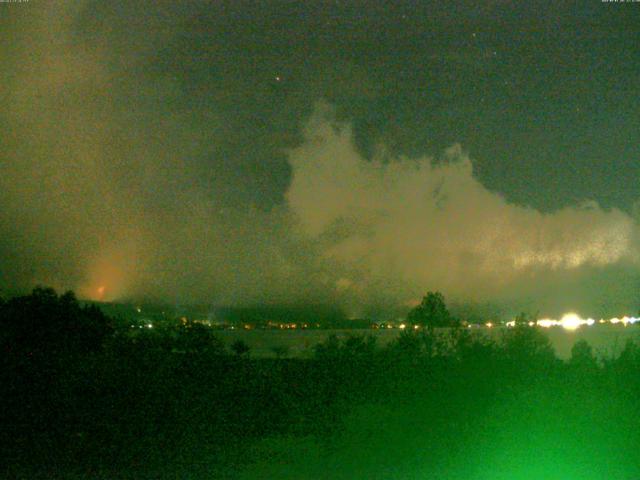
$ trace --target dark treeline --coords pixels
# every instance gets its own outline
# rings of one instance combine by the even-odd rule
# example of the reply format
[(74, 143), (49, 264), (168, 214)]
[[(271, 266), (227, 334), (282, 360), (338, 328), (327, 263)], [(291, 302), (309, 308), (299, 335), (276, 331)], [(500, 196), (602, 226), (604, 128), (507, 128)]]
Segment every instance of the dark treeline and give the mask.
[(342, 339), (331, 337), (317, 345), (313, 358), (288, 358), (287, 352), (274, 349), (274, 358), (253, 358), (247, 346), (238, 341), (229, 349), (205, 326), (185, 322), (164, 330), (144, 329), (134, 335), (113, 328), (113, 322), (94, 307), (82, 307), (71, 293), (60, 295), (49, 289), (36, 289), (31, 295), (0, 301), (0, 343), (2, 355), (1, 454), (2, 478), (184, 478), (387, 479), (430, 478), (465, 479), (640, 478), (640, 466), (635, 445), (640, 444), (640, 345), (630, 341), (616, 358), (597, 358), (587, 343), (576, 343), (570, 361), (559, 361), (545, 335), (536, 328), (520, 327), (506, 330), (499, 343), (460, 329), (406, 331), (385, 348), (377, 345), (374, 337), (357, 335)]

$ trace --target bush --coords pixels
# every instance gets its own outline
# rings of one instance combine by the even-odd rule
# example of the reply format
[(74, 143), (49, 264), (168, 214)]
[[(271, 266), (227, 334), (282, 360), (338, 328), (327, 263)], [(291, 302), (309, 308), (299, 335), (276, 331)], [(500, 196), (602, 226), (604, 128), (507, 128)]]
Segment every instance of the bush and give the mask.
[(558, 361), (550, 341), (546, 335), (538, 329), (522, 325), (516, 325), (515, 327), (507, 329), (504, 333), (500, 347), (500, 352), (511, 365), (523, 369), (532, 369), (545, 368), (551, 366)]
[(314, 348), (315, 358), (319, 360), (358, 359), (364, 359), (371, 358), (376, 352), (377, 339), (370, 335), (350, 335), (341, 341), (334, 333), (323, 342), (318, 343)]
[(248, 344), (242, 340), (238, 339), (231, 344), (231, 349), (238, 357), (247, 356), (248, 356), (249, 352), (250, 352), (250, 348)]
[(571, 357), (568, 363), (572, 366), (584, 370), (593, 369), (597, 368), (597, 360), (593, 353), (593, 348), (584, 340), (578, 340), (573, 346), (571, 352)]
[(176, 348), (183, 351), (191, 353), (208, 353), (220, 355), (224, 354), (225, 350), (224, 343), (214, 335), (210, 328), (199, 323), (188, 322), (179, 326), (177, 330)]

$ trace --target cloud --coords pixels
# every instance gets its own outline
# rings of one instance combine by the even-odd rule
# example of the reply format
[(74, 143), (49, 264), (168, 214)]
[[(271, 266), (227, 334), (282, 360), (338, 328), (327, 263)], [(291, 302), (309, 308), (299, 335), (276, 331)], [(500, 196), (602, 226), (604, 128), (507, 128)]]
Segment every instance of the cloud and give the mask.
[[(125, 6), (126, 15), (104, 2), (51, 3), (44, 6), (30, 1), (0, 20), (8, 39), (0, 69), (7, 79), (1, 86), (9, 92), (0, 114), (4, 134), (0, 140), (0, 289), (27, 289), (38, 283), (77, 290), (81, 296), (109, 299), (139, 298), (216, 303), (338, 303), (361, 315), (378, 306), (407, 305), (432, 288), (460, 300), (496, 299), (538, 299), (562, 294), (576, 302), (606, 291), (613, 299), (620, 291), (617, 283), (627, 285), (620, 298), (629, 303), (638, 256), (638, 221), (616, 209), (605, 210), (591, 203), (546, 214), (509, 203), (476, 181), (471, 160), (460, 146), (453, 146), (438, 158), (395, 158), (381, 141), (374, 161), (365, 160), (355, 145), (350, 125), (335, 119), (331, 107), (321, 104), (306, 122), (303, 118), (316, 98), (327, 93), (339, 103), (366, 106), (382, 91), (364, 69), (348, 69), (340, 60), (313, 84), (316, 68), (305, 71), (290, 97), (273, 84), (254, 82), (251, 61), (230, 71), (225, 60), (236, 53), (228, 37), (215, 37), (221, 49), (208, 49), (209, 36), (190, 50), (197, 36), (186, 27), (195, 12), (172, 2)], [(613, 282), (613, 270), (625, 272), (624, 282)]]
[[(277, 208), (261, 212), (237, 192), (256, 180), (249, 167), (234, 162), (248, 153), (236, 149), (233, 156), (221, 155), (217, 149), (240, 139), (229, 118), (209, 103), (195, 103), (173, 70), (167, 74), (157, 73), (159, 52), (171, 42), (183, 19), (191, 13), (178, 9), (166, 18), (164, 12), (174, 2), (163, 2), (145, 10), (143, 17), (122, 16), (101, 2), (79, 2), (72, 6), (60, 1), (45, 5), (26, 4), (10, 11), (12, 24), (2, 25), (8, 36), (6, 61), (0, 67), (8, 77), (3, 87), (12, 92), (0, 113), (4, 131), (0, 166), (0, 289), (25, 289), (40, 283), (63, 289), (74, 288), (82, 297), (112, 299), (140, 297), (183, 302), (244, 303), (279, 300), (308, 294), (313, 289), (307, 275), (300, 275), (293, 258), (305, 255), (303, 247), (290, 247), (286, 216)], [(142, 25), (135, 18), (145, 18)]]
[(322, 104), (306, 126), (304, 144), (290, 152), (289, 159), (293, 170), (292, 182), (287, 194), (288, 204), (307, 234), (321, 244), (324, 258), (351, 272), (353, 278), (343, 274), (339, 284), (341, 292), (352, 285), (365, 289), (370, 297), (389, 295), (401, 301), (435, 288), (457, 298), (476, 299), (504, 296), (511, 286), (526, 280), (532, 283), (544, 281), (548, 276), (559, 278), (567, 272), (602, 271), (612, 266), (637, 262), (638, 252), (635, 240), (638, 228), (631, 217), (617, 209), (603, 210), (594, 202), (548, 213), (508, 203), (502, 196), (485, 188), (474, 176), (472, 161), (459, 145), (452, 146), (439, 158), (377, 158), (367, 162), (355, 147), (350, 125), (336, 122), (330, 107)]

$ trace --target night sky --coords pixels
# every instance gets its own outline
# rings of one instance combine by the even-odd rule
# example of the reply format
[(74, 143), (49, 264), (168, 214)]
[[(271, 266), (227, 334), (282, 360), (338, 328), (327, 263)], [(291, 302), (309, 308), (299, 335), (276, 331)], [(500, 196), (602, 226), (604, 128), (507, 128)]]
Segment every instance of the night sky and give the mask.
[(0, 3), (0, 287), (6, 293), (42, 284), (77, 291), (81, 297), (106, 300), (143, 299), (221, 304), (296, 303), (336, 303), (355, 316), (406, 308), (429, 290), (440, 290), (453, 302), (500, 305), (504, 312), (526, 309), (554, 316), (572, 308), (585, 316), (637, 314), (640, 303), (640, 3), (577, 2), (277, 1), (152, 2), (96, 1), (52, 2)]

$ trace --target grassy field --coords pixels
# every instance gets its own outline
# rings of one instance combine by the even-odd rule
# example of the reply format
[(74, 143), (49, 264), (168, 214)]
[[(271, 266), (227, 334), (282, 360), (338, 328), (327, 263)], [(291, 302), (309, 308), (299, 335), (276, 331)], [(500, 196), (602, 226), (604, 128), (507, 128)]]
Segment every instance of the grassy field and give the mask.
[(178, 353), (156, 344), (124, 339), (113, 341), (101, 352), (49, 361), (36, 359), (3, 368), (2, 455), (5, 478), (85, 478), (396, 479), (449, 478), (453, 479), (606, 478), (639, 478), (640, 466), (634, 447), (640, 439), (640, 349), (632, 343), (617, 358), (598, 364), (584, 343), (566, 363), (556, 358), (547, 339), (535, 329), (512, 333), (499, 344), (487, 338), (461, 335), (439, 344), (427, 335), (404, 335), (382, 347), (362, 337), (327, 340), (314, 350), (313, 358), (269, 359), (206, 350)]

